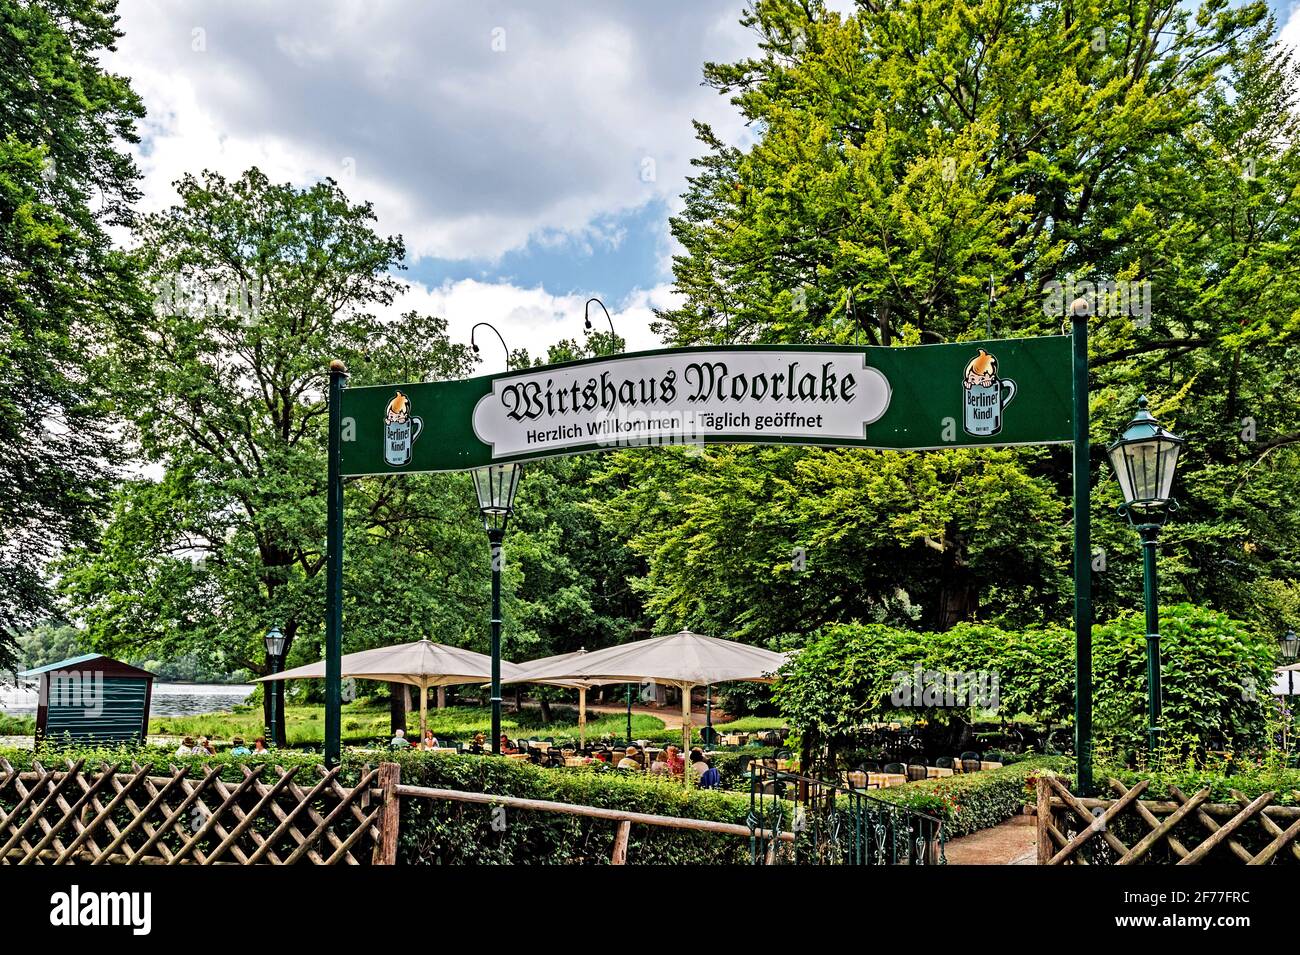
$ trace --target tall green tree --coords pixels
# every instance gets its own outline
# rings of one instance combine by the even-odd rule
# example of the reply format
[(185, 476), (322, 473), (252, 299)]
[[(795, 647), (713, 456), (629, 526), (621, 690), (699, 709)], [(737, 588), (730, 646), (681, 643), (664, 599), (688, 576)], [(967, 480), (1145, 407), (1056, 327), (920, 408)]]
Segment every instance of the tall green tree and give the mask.
[[(180, 204), (141, 222), (139, 258), (154, 290), (155, 313), (148, 323), (120, 326), (111, 347), (110, 386), (143, 461), (157, 473), (122, 485), (101, 539), (65, 562), (64, 588), (95, 646), (132, 656), (204, 654), (220, 669), (268, 670), (261, 636), (274, 624), (286, 634), (289, 651), (304, 637), (314, 658), (323, 622), (326, 392), (328, 363), (338, 357), (362, 380), (406, 381), (461, 375), (470, 366), (466, 347), (448, 342), (445, 321), (408, 312), (398, 320), (377, 317), (402, 289), (395, 274), (405, 253), (400, 238), (376, 235), (371, 206), (351, 203), (331, 180), (303, 189), (271, 182), (257, 168), (232, 181), (212, 173), (179, 181)], [(390, 552), (389, 528), (428, 517), (441, 505), (428, 487), (408, 487), (389, 479), (354, 483), (348, 495), (350, 589), (386, 610), (380, 616), (356, 614), (363, 625), (387, 618), (411, 626), (430, 601), (409, 599), (427, 570)]]
[[(759, 37), (759, 54), (736, 63), (706, 65), (705, 79), (730, 99), (756, 133), (753, 145), (737, 149), (699, 125), (703, 154), (672, 228), (683, 249), (673, 262), (682, 304), (659, 314), (659, 328), (673, 343), (824, 342), (892, 345), (1057, 333), (1076, 294), (1091, 300), (1096, 607), (1103, 619), (1141, 600), (1140, 550), (1135, 535), (1113, 512), (1119, 498), (1101, 450), (1148, 392), (1159, 417), (1191, 439), (1176, 489), (1184, 506), (1161, 540), (1165, 594), (1209, 603), (1264, 629), (1281, 626), (1294, 602), (1300, 539), (1289, 502), (1300, 490), (1300, 390), (1296, 389), (1300, 188), (1295, 65), (1277, 44), (1265, 4), (1210, 0), (1194, 10), (1171, 0), (1090, 4), (1017, 0), (895, 0), (861, 3), (851, 17), (828, 12), (818, 0), (757, 0), (743, 20)], [(899, 619), (915, 613), (930, 627), (987, 616), (1012, 624), (1066, 619), (1069, 605), (1069, 513), (1050, 501), (1068, 502), (1070, 456), (1056, 451), (930, 452), (924, 461), (892, 452), (733, 450), (673, 461), (656, 477), (623, 455), (610, 459), (609, 476), (629, 487), (605, 511), (611, 527), (635, 527), (631, 546), (648, 561), (647, 603), (661, 615), (714, 621), (762, 640), (842, 619)], [(810, 558), (800, 579), (789, 568), (796, 547)]]
[(112, 247), (107, 229), (129, 223), (137, 173), (122, 144), (136, 141), (134, 124), (144, 111), (126, 79), (104, 70), (100, 58), (119, 38), (115, 0), (0, 0), (0, 665), (13, 662), (13, 636), (52, 609), (44, 568), (63, 546), (87, 540), (93, 534), (119, 455), (107, 422), (105, 395), (97, 365), (107, 325), (137, 316), (143, 302), (130, 261)]

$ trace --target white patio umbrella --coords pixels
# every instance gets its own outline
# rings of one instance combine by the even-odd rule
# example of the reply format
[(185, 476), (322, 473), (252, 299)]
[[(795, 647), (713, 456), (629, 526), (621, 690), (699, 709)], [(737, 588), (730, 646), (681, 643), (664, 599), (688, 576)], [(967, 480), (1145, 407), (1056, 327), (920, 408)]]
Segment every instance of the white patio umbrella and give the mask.
[(682, 692), (683, 739), (684, 751), (689, 754), (691, 737), (690, 694), (695, 686), (735, 681), (775, 683), (775, 672), (788, 660), (788, 655), (728, 640), (701, 635), (684, 630), (676, 634), (646, 639), (600, 650), (535, 661), (522, 665), (523, 672), (505, 682), (539, 682), (555, 680), (600, 681), (604, 683), (653, 681), (679, 687)]
[[(487, 655), (422, 639), (418, 642), (376, 648), (341, 656), (341, 676), (410, 684), (420, 689), (420, 739), (423, 740), (427, 723), (427, 694), (430, 687), (480, 683), (491, 679), (491, 658)], [(254, 682), (300, 679), (320, 679), (325, 677), (325, 661), (318, 662), (259, 678)], [(518, 665), (501, 660), (502, 678), (517, 677), (522, 671)]]
[(533, 667), (566, 666), (587, 656), (586, 650), (581, 648), (576, 651), (538, 659), (517, 666), (521, 673), (512, 679), (503, 679), (503, 684), (522, 683), (540, 683), (579, 689), (579, 728), (580, 746), (585, 746), (586, 712), (586, 693), (589, 688), (623, 681), (615, 680), (555, 679), (532, 679), (527, 677)]

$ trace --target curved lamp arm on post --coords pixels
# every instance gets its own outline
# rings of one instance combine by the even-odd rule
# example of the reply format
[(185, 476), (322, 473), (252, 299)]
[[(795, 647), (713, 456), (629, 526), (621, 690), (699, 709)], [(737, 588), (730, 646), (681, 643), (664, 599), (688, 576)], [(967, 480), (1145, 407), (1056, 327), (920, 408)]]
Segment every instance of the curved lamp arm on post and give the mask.
[(488, 327), (495, 333), (502, 345), (506, 358), (506, 370), (508, 371), (510, 367), (511, 355), (509, 348), (500, 332), (495, 326), (488, 322), (481, 321), (475, 324), (471, 330), (471, 346), (472, 350), (475, 354), (479, 354), (480, 350), (475, 341), (475, 333), (479, 327)]
[(606, 316), (611, 332), (611, 354), (617, 346), (617, 335), (607, 308), (599, 298), (593, 297), (588, 299), (584, 305), (584, 326), (589, 331), (593, 330), (593, 326), (590, 319), (589, 314), (590, 306), (593, 302), (599, 305)]

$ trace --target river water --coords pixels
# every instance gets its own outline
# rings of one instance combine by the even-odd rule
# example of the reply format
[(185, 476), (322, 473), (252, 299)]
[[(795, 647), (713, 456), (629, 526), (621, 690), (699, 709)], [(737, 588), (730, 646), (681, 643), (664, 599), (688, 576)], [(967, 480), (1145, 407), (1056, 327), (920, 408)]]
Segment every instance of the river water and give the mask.
[[(227, 710), (246, 701), (253, 687), (246, 685), (197, 684), (154, 682), (150, 710), (151, 716), (193, 715)], [(17, 689), (11, 686), (0, 686), (0, 713), (10, 716), (30, 716), (36, 713), (38, 695), (35, 689)]]

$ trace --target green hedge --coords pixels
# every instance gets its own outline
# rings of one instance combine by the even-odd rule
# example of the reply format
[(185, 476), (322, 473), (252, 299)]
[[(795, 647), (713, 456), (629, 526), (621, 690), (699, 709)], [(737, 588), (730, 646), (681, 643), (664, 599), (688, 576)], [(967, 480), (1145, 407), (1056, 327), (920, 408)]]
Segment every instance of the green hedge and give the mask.
[(1063, 775), (1073, 764), (1064, 757), (1037, 756), (998, 769), (918, 782), (871, 792), (871, 796), (936, 816), (944, 821), (946, 836), (949, 840), (997, 825), (1019, 814), (1025, 804), (1033, 802), (1032, 781), (1037, 772), (1047, 768)]
[[(654, 814), (698, 818), (745, 825), (749, 806), (748, 795), (684, 789), (680, 783), (664, 777), (624, 776), (616, 771), (596, 772), (588, 770), (554, 771), (517, 761), (416, 752), (399, 754), (403, 783), (582, 804)], [(504, 828), (494, 827), (493, 807), (419, 798), (404, 799), (398, 861), (411, 864), (608, 864), (614, 833), (614, 823), (546, 812), (504, 810)], [(748, 838), (681, 831), (660, 827), (632, 826), (628, 857), (637, 864), (748, 864), (750, 848)]]
[[(664, 815), (698, 818), (745, 825), (749, 808), (748, 794), (687, 789), (667, 777), (626, 776), (616, 771), (555, 771), (518, 761), (407, 750), (382, 756), (402, 766), (402, 783), (499, 794)], [(402, 801), (399, 864), (606, 864), (612, 850), (614, 823), (546, 812), (504, 810), (504, 829), (494, 828), (492, 806), (413, 797)], [(746, 837), (687, 832), (660, 827), (632, 826), (628, 858), (638, 864), (748, 864), (750, 850)], [(256, 757), (177, 757), (161, 747), (115, 748), (78, 747), (36, 754), (29, 750), (0, 750), (0, 754), (18, 769), (30, 769), (36, 757), (48, 768), (85, 756), (87, 767), (106, 762), (126, 767), (149, 764), (158, 775), (170, 774), (169, 767), (189, 764), (195, 774), (203, 764), (223, 767), (222, 778), (233, 781), (243, 778), (239, 766), (256, 763)], [(346, 754), (342, 777), (343, 784), (355, 784), (363, 762), (375, 766), (378, 754)], [(319, 755), (279, 751), (269, 760), (284, 766), (319, 764)], [(0, 802), (7, 807), (8, 794)]]

